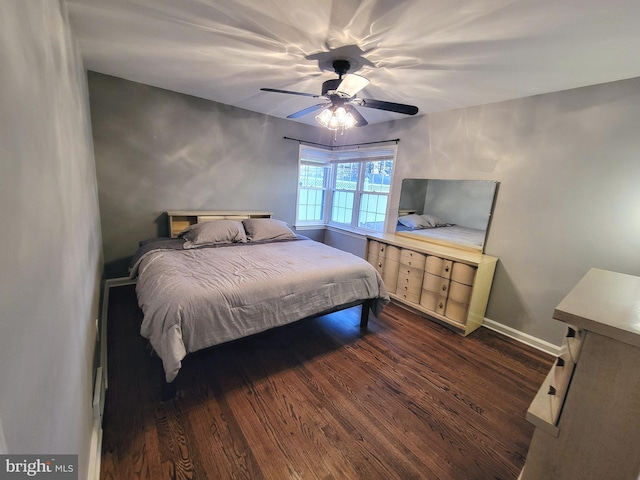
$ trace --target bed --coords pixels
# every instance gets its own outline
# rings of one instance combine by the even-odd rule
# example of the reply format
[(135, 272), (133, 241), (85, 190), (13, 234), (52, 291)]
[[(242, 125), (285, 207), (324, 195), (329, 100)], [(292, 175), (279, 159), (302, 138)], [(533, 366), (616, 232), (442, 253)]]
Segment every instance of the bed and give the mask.
[[(283, 222), (265, 217), (254, 218), (238, 213), (233, 215), (202, 215), (171, 229), (171, 237), (143, 241), (132, 261), (130, 272), (137, 280), (136, 291), (143, 316), (141, 332), (161, 359), (167, 384), (173, 383), (187, 354), (313, 316), (362, 304), (361, 327), (366, 327), (369, 309), (377, 316), (390, 300), (379, 273), (364, 259), (296, 234)], [(177, 232), (186, 225), (185, 231)]]
[(455, 244), (463, 248), (479, 249), (482, 250), (486, 235), (486, 231), (482, 229), (472, 228), (445, 222), (433, 215), (410, 213), (405, 213), (399, 217), (396, 228), (396, 232), (404, 235), (408, 234), (413, 237), (428, 241), (445, 243), (446, 244)]
[(408, 228), (398, 223), (396, 231), (402, 233), (410, 233), (414, 236), (430, 241), (440, 241), (458, 244), (464, 246), (471, 247), (482, 248), (486, 232), (485, 230), (453, 225), (432, 227), (416, 228)]

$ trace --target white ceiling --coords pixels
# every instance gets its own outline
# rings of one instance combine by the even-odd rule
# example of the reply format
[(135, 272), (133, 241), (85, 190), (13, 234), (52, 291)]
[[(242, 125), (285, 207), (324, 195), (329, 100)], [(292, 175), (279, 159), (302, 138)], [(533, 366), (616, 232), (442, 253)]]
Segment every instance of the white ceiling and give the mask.
[[(640, 76), (640, 4), (638, 0), (186, 0), (66, 0), (73, 29), (87, 69), (283, 118), (320, 101), (315, 98), (260, 92), (261, 86), (318, 94), (323, 81), (337, 76), (326, 63), (335, 58), (349, 58), (372, 83), (358, 96), (419, 106), (420, 115)], [(400, 114), (360, 107), (360, 111), (371, 124), (406, 117)], [(296, 120), (315, 125), (314, 114)]]

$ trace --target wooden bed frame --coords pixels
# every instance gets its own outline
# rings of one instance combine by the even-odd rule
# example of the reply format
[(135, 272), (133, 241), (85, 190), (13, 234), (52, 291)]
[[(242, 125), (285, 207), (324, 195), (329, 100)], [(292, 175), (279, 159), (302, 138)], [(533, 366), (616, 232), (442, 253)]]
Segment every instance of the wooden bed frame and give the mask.
[[(224, 219), (241, 220), (252, 218), (272, 218), (272, 212), (262, 211), (167, 211), (169, 234), (170, 238), (176, 238), (181, 231), (190, 226), (199, 223), (214, 220)], [(374, 299), (364, 299), (364, 300), (344, 305), (316, 314), (309, 318), (317, 317), (361, 305), (360, 328), (366, 330), (368, 326), (369, 313)], [(162, 385), (161, 390), (162, 401), (170, 400), (176, 396), (177, 390), (176, 382), (177, 378), (170, 383), (166, 382), (164, 370), (161, 364)]]

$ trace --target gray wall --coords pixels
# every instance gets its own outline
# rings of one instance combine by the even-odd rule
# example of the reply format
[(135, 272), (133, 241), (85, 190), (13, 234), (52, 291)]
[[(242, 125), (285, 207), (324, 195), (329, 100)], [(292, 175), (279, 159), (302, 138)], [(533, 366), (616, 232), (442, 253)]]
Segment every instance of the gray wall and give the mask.
[[(352, 129), (337, 141), (351, 143), (400, 138), (390, 200), (389, 230), (395, 225), (402, 178), (436, 178), (492, 180), (501, 182), (485, 251), (500, 258), (487, 313), (489, 319), (559, 346), (564, 326), (551, 318), (555, 306), (591, 266), (640, 276), (640, 190), (635, 185), (640, 177), (639, 150), (640, 78), (623, 81)], [(163, 210), (178, 208), (252, 208), (273, 210), (277, 216), (289, 222), (294, 221), (297, 143), (282, 140), (283, 135), (329, 144), (333, 135), (321, 129), (273, 118), (94, 73), (89, 81), (106, 259), (110, 262), (131, 256), (139, 239), (157, 234), (155, 221)], [(332, 231), (326, 233), (324, 242), (355, 253), (364, 253), (364, 240)]]
[[(298, 150), (299, 144), (282, 137), (309, 138), (308, 132), (320, 129), (89, 71), (89, 86), (105, 258), (107, 276), (126, 275), (126, 265), (142, 239), (166, 235), (166, 220), (162, 213), (168, 210), (238, 210), (247, 209), (272, 211), (275, 217), (293, 225), (295, 220)], [(318, 232), (305, 232), (316, 237)]]
[(86, 478), (92, 422), (93, 361), (95, 336), (94, 320), (98, 315), (99, 282), (102, 269), (97, 189), (90, 131), (86, 77), (72, 41), (66, 13), (57, 1), (3, 0), (0, 4), (0, 57), (2, 84), (0, 91), (0, 223), (3, 227), (3, 246), (0, 252), (0, 453), (25, 454), (79, 453), (79, 478)]
[(640, 276), (640, 164), (638, 157), (640, 150), (640, 78), (626, 81), (578, 89), (430, 116), (428, 126), (429, 148), (426, 156), (415, 154), (415, 165), (424, 176), (470, 177), (500, 181), (500, 187), (485, 251), (500, 258), (487, 314), (488, 318), (559, 345), (564, 326), (550, 318), (555, 307), (591, 266)]
[(489, 319), (557, 345), (561, 344), (564, 325), (552, 319), (553, 309), (588, 270), (594, 267), (640, 276), (640, 78), (628, 80), (431, 115), (383, 125), (374, 125), (366, 132), (354, 131), (348, 141), (401, 138), (392, 186), (390, 230), (396, 221), (394, 207), (398, 205), (402, 179), (407, 177), (481, 179), (501, 182), (485, 249), (486, 253), (500, 257), (487, 313)]

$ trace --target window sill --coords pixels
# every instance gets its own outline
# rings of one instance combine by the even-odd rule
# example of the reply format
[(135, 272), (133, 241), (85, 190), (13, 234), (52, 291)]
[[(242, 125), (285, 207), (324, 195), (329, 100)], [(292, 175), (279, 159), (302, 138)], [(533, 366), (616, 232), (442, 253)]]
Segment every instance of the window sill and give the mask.
[(327, 225), (327, 229), (359, 238), (366, 237), (366, 235), (375, 233), (377, 232), (371, 231), (358, 229), (351, 227), (347, 226), (335, 225)]
[(316, 230), (329, 230), (353, 236), (357, 236), (359, 238), (364, 237), (370, 234), (382, 233), (380, 232), (367, 230), (357, 229), (352, 227), (339, 225), (328, 224), (294, 224), (295, 231)]
[(327, 229), (327, 225), (323, 224), (294, 224), (294, 227), (296, 231), (314, 230), (325, 230)]

